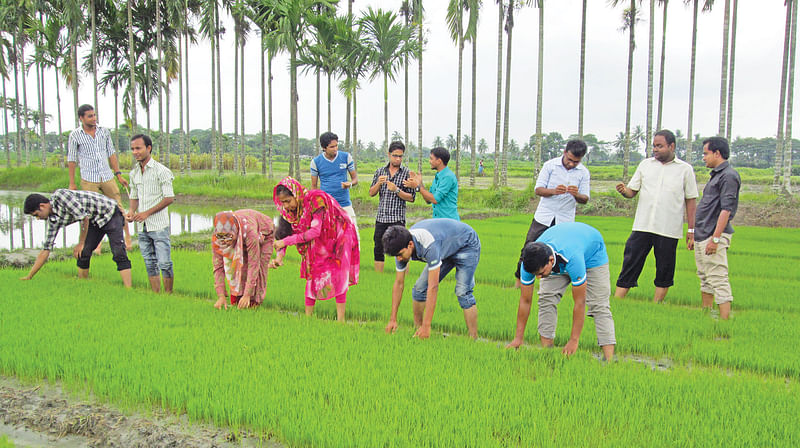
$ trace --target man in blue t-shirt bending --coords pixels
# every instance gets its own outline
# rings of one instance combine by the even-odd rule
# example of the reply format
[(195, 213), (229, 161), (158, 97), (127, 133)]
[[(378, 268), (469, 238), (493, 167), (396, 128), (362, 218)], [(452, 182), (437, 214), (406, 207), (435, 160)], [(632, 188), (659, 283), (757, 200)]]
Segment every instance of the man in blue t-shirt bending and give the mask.
[(583, 327), (586, 311), (594, 318), (598, 343), (602, 348), (605, 358), (609, 360), (613, 357), (616, 342), (613, 318), (610, 309), (609, 297), (611, 293), (608, 257), (603, 239), (599, 231), (584, 223), (573, 222), (558, 224), (546, 230), (536, 241), (527, 243), (523, 249), (520, 280), (522, 285), (517, 317), (516, 336), (507, 347), (518, 348), (523, 342), (524, 333), (531, 307), (533, 286), (536, 277), (540, 277), (538, 327), (541, 343), (545, 347), (553, 347), (556, 332), (557, 306), (567, 287), (571, 283), (574, 303), (571, 335), (562, 352), (568, 356), (575, 353)]
[(414, 320), (417, 330), (414, 337), (426, 338), (430, 336), (431, 325), (436, 304), (439, 282), (454, 268), (456, 281), (455, 293), (463, 310), (468, 332), (473, 339), (477, 338), (477, 309), (473, 291), (475, 284), (474, 276), (480, 257), (481, 246), (477, 233), (467, 224), (448, 218), (435, 218), (421, 221), (408, 229), (399, 225), (388, 228), (381, 239), (386, 254), (396, 257), (396, 277), (392, 292), (392, 307), (390, 321), (386, 327), (386, 332), (394, 332), (397, 328), (397, 313), (402, 297), (408, 264), (411, 259), (425, 262), (426, 266), (414, 286), (412, 291)]
[[(349, 190), (358, 183), (354, 160), (349, 153), (338, 150), (338, 136), (331, 132), (324, 132), (319, 139), (323, 152), (313, 159), (310, 165), (312, 189), (320, 189), (332, 196), (347, 213), (357, 230), (356, 215), (350, 199)], [(350, 177), (348, 181), (348, 172)]]

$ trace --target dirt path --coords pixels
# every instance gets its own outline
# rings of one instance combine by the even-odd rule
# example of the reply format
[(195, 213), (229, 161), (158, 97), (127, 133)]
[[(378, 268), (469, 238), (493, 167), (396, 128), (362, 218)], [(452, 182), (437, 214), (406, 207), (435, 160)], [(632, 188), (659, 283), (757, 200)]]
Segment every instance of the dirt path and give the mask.
[(80, 399), (65, 393), (60, 387), (38, 382), (34, 385), (23, 383), (13, 378), (0, 376), (0, 435), (6, 435), (11, 442), (24, 446), (50, 446), (62, 448), (81, 447), (192, 447), (206, 448), (219, 447), (259, 447), (278, 448), (284, 446), (272, 440), (262, 441), (253, 434), (233, 432), (229, 429), (219, 428), (208, 424), (190, 423), (186, 416), (179, 416), (159, 410), (153, 410), (152, 415), (126, 414), (93, 399)]

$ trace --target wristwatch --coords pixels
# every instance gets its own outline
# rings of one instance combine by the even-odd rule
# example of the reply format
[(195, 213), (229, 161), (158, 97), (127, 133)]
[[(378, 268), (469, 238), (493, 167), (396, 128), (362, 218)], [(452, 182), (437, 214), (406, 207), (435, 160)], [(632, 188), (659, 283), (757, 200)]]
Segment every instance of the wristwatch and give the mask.
[(420, 190), (420, 185), (419, 185), (415, 188), (415, 192), (419, 192)]
[(720, 238), (718, 237), (712, 237), (712, 241), (714, 244), (718, 244), (720, 242)]
[(118, 176), (122, 174), (122, 172), (121, 171), (117, 171), (113, 174), (116, 176)]

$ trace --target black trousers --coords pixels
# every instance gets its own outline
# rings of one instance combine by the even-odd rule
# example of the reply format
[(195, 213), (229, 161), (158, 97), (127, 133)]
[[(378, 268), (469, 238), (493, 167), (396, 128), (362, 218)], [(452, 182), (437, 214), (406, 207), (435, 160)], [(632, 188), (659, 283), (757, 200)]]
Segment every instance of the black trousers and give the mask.
[(111, 249), (114, 261), (116, 262), (118, 271), (126, 270), (131, 268), (131, 263), (127, 256), (123, 234), (123, 228), (125, 220), (118, 207), (111, 220), (102, 227), (90, 222), (83, 249), (77, 262), (78, 269), (89, 269), (92, 252), (99, 244), (103, 237), (107, 235)]
[(382, 242), (382, 238), (387, 229), (392, 226), (396, 225), (400, 225), (405, 227), (405, 221), (400, 221), (392, 223), (381, 223), (376, 221), (375, 225), (374, 240), (374, 260), (377, 262), (383, 262), (385, 259), (385, 255), (383, 246)]
[(520, 257), (517, 264), (515, 273), (515, 277), (519, 279), (520, 277), (520, 272), (522, 261), (522, 251), (526, 245), (530, 242), (534, 242), (548, 229), (556, 224), (555, 217), (548, 226), (547, 225), (540, 223), (534, 218), (532, 221), (526, 236), (525, 244), (523, 246), (520, 253)]
[(674, 284), (674, 275), (676, 260), (676, 251), (678, 239), (662, 236), (647, 232), (633, 231), (627, 241), (625, 247), (622, 268), (615, 286), (623, 288), (629, 288), (638, 286), (638, 279), (650, 250), (653, 249), (656, 262), (656, 274), (654, 282), (655, 287), (667, 288)]

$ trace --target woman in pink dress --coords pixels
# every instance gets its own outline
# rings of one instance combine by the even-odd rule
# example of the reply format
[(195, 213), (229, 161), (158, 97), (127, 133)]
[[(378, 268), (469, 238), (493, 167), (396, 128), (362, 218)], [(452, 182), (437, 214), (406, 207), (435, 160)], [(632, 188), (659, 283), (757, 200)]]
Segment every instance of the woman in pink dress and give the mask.
[(336, 299), (337, 319), (344, 322), (346, 297), (349, 286), (358, 283), (360, 257), (358, 241), (355, 227), (346, 213), (331, 196), (321, 190), (306, 190), (301, 184), (291, 177), (285, 177), (274, 189), (273, 200), (283, 219), (291, 225), (292, 235), (274, 242), (274, 246), (278, 253), (276, 258), (271, 262), (272, 267), (281, 266), (286, 246), (295, 245), (302, 258), (300, 277), (306, 279), (305, 298), (305, 310), (307, 315), (312, 315), (316, 300)]
[(219, 309), (223, 306), (228, 307), (227, 301), (226, 280), (230, 288), (230, 303), (241, 309), (260, 305), (265, 298), (268, 268), (273, 250), (273, 224), (270, 217), (254, 210), (244, 209), (243, 210), (218, 212), (215, 216), (212, 237), (213, 267), (216, 291), (218, 299), (214, 306)]

